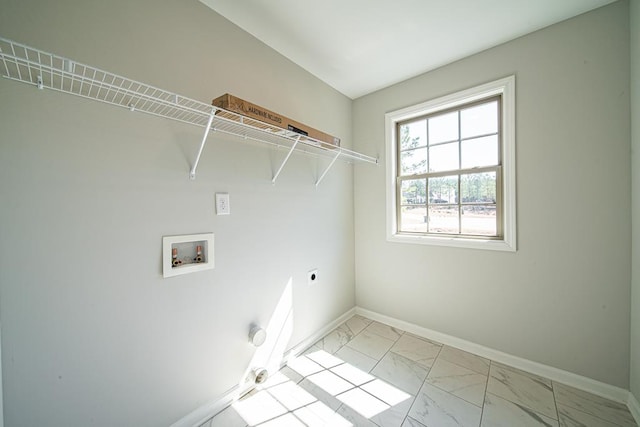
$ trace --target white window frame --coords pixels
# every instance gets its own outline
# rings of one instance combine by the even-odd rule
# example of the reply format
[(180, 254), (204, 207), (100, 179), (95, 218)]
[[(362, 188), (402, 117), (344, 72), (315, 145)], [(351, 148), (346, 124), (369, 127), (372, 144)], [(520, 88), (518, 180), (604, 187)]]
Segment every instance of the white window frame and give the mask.
[[(386, 166), (387, 241), (393, 242), (469, 248), (516, 252), (516, 176), (515, 143), (515, 76), (513, 75), (502, 79), (385, 114)], [(412, 235), (399, 233), (397, 227), (397, 151), (397, 123), (463, 105), (495, 95), (502, 95), (502, 139), (501, 143), (502, 157), (502, 214), (503, 239), (493, 239), (471, 238), (463, 236), (439, 236), (431, 234)]]

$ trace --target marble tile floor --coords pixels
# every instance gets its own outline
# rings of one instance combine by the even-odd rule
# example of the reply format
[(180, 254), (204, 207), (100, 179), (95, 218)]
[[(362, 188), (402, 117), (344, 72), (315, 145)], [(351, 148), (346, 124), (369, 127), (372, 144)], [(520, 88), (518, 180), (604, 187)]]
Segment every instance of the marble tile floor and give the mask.
[(631, 427), (636, 425), (626, 406), (550, 380), (444, 345), (405, 332), (360, 316), (354, 316), (324, 337), (262, 385), (205, 423), (200, 427), (317, 427), (446, 427), (450, 426), (499, 427), (555, 426), (560, 427)]

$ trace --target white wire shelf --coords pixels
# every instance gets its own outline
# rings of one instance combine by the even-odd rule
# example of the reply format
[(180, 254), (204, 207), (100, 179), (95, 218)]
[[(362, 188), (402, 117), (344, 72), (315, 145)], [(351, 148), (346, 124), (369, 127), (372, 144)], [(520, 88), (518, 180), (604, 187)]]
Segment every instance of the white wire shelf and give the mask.
[(195, 179), (195, 173), (209, 132), (214, 131), (287, 149), (287, 156), (273, 177), (274, 183), (293, 151), (331, 158), (331, 162), (318, 179), (316, 185), (320, 183), (335, 161), (339, 159), (349, 162), (379, 163), (376, 158), (344, 148), (336, 146), (229, 111), (108, 72), (50, 53), (46, 52), (0, 37), (0, 70), (5, 78), (33, 85), (41, 89), (49, 89), (90, 99), (125, 108), (206, 128), (205, 132), (196, 158), (190, 172), (191, 179)]

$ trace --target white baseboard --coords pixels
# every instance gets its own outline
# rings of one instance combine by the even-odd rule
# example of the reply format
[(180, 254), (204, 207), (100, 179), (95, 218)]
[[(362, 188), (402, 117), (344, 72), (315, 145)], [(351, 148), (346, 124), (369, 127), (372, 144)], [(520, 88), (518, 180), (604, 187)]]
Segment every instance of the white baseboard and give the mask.
[(628, 407), (637, 424), (640, 425), (640, 404), (634, 395), (630, 392), (629, 391), (629, 396), (627, 404)]
[[(253, 384), (249, 384), (243, 387), (235, 386), (223, 395), (203, 405), (184, 417), (172, 424), (170, 427), (198, 427), (230, 405), (240, 397), (252, 389)], [(286, 354), (284, 358), (283, 363), (298, 355), (314, 344), (318, 340), (353, 316), (356, 312), (356, 308), (353, 308), (348, 311), (324, 327), (291, 348)]]
[(624, 389), (566, 371), (499, 351), (468, 341), (419, 326), (365, 309), (357, 306), (356, 313), (363, 316), (428, 339), (478, 355), (494, 361), (508, 365), (594, 394), (620, 403), (628, 404), (630, 392)]

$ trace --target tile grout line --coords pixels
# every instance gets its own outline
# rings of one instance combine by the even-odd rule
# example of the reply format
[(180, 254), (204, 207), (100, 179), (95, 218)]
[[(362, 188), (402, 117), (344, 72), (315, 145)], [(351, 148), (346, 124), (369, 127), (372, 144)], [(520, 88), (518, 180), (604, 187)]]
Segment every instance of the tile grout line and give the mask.
[[(407, 413), (403, 419), (403, 423), (409, 415), (410, 412), (417, 399), (418, 395), (425, 384), (426, 383), (432, 368), (435, 363), (440, 356), (442, 351), (444, 347), (444, 344), (435, 342), (431, 340), (427, 340), (420, 337), (416, 338), (429, 343), (438, 346), (439, 348), (437, 355), (433, 358), (433, 362), (427, 371), (427, 374), (424, 379), (421, 386), (416, 394), (413, 398), (413, 401)], [(441, 388), (434, 384), (428, 383), (430, 385), (447, 394), (456, 399), (459, 399), (472, 405), (478, 407), (478, 406), (466, 400), (461, 398), (450, 392)], [(370, 371), (371, 372), (375, 369), (382, 360), (388, 353), (392, 352), (391, 346), (378, 361)], [(406, 335), (407, 331), (402, 330), (402, 332), (398, 338), (394, 341), (394, 345), (403, 335)], [(448, 362), (469, 370), (476, 373), (475, 371), (453, 362)], [(373, 334), (379, 337), (387, 339), (389, 338), (380, 335), (372, 331), (369, 331)], [(484, 401), (482, 405), (478, 408), (481, 409), (481, 419), (484, 406)], [(376, 322), (383, 325), (388, 326), (397, 331), (397, 329), (391, 327), (380, 322)], [(491, 365), (491, 361), (490, 359), (482, 358), (488, 360)], [(487, 384), (488, 380), (489, 374), (487, 374)], [(367, 326), (361, 333), (369, 327)], [(468, 353), (475, 356), (480, 357), (471, 353)], [(349, 347), (354, 350), (359, 351), (351, 347)], [(485, 397), (486, 395), (486, 386), (485, 388)], [(413, 361), (411, 362), (418, 363)], [(482, 373), (477, 372), (478, 374)]]
[[(491, 365), (492, 361), (491, 359), (482, 358), (489, 362), (489, 370), (486, 374), (485, 390), (483, 396), (483, 403), (480, 407), (482, 411), (484, 407), (484, 398), (486, 398), (487, 391)], [(472, 372), (479, 375), (485, 376), (484, 374), (468, 367), (462, 365), (458, 363), (443, 359), (443, 361)], [(429, 384), (438, 389), (445, 392), (450, 394), (455, 397), (473, 405), (478, 406), (476, 404), (456, 395), (451, 392), (447, 391), (435, 384), (429, 383)], [(434, 360), (432, 367), (440, 356), (440, 354), (444, 348), (446, 344), (441, 344), (441, 349), (438, 354)], [(450, 346), (448, 347), (455, 349), (459, 351), (464, 351)], [(469, 354), (477, 357), (481, 357), (470, 353)], [(428, 379), (428, 375), (425, 380)], [(429, 372), (430, 375), (431, 368)]]
[[(491, 364), (492, 360), (475, 354), (469, 352), (452, 346), (444, 344), (441, 344), (437, 343), (443, 348), (446, 346), (457, 351), (462, 352), (487, 361)], [(485, 375), (484, 373), (463, 365), (462, 364), (445, 359), (442, 359), (447, 362), (468, 370), (469, 370), (478, 374)], [(434, 341), (430, 341), (431, 343), (436, 344), (436, 342)], [(487, 372), (487, 376), (489, 375)], [(490, 364), (489, 367), (490, 369)]]
[[(330, 368), (325, 367), (312, 359), (309, 359), (320, 365), (323, 369), (323, 370), (303, 377), (301, 382), (313, 375), (326, 371), (327, 371), (337, 376), (345, 381), (351, 385), (352, 387), (334, 396), (327, 392), (330, 395), (338, 400), (337, 396), (347, 392), (353, 390), (358, 387), (351, 382), (344, 378), (332, 372)], [(315, 395), (306, 389), (305, 391), (311, 395), (316, 399), (315, 401), (295, 409), (298, 410), (309, 406), (315, 403), (319, 402), (330, 408), (328, 405)], [(332, 412), (339, 416), (338, 411), (344, 404), (344, 403), (340, 401), (340, 405)], [(297, 416), (292, 409), (287, 412), (290, 413), (304, 424), (304, 421)], [(273, 397), (284, 406), (284, 403), (279, 401), (276, 396), (273, 396), (270, 392), (269, 394)], [(332, 367), (340, 366), (348, 363), (344, 361), (343, 362)], [(310, 380), (309, 380), (314, 386), (322, 388), (314, 383)]]
[(489, 370), (487, 374), (487, 379), (485, 385), (485, 391), (483, 397), (483, 401), (481, 409), (481, 414), (479, 426), (480, 427), (482, 426), (484, 415), (485, 413), (486, 399), (488, 391), (488, 385), (489, 379), (491, 375), (491, 369), (493, 361), (491, 359), (487, 359), (489, 362)]
[[(338, 374), (338, 376), (354, 386), (348, 390), (347, 390), (333, 397), (337, 399), (337, 396), (353, 390), (358, 389), (378, 400), (386, 404), (386, 402), (382, 401), (379, 397), (375, 396), (367, 391), (360, 386), (368, 384), (374, 381), (379, 378), (374, 376), (374, 379), (368, 381), (358, 386), (354, 384), (346, 379), (341, 377)], [(361, 331), (356, 334), (345, 321), (344, 325), (351, 333), (353, 338), (350, 338), (335, 351), (332, 355), (337, 354), (341, 349), (345, 347), (358, 336), (370, 327), (369, 326), (375, 321), (370, 321)], [(391, 350), (389, 349), (376, 363), (370, 370), (365, 373), (370, 374), (371, 372), (380, 362), (384, 356)], [(369, 358), (374, 359), (374, 358), (350, 346), (349, 345), (349, 349), (361, 354)], [(339, 415), (338, 412), (340, 408), (346, 405), (344, 402), (341, 402), (337, 409), (333, 412)], [(369, 332), (381, 338), (386, 338), (372, 331)], [(404, 330), (396, 340), (394, 340), (394, 345), (404, 333)], [(348, 362), (344, 361), (339, 365), (346, 364), (351, 364)], [(376, 425), (379, 425), (373, 421), (369, 420), (371, 422)], [(324, 348), (324, 336), (322, 339)], [(324, 369), (331, 372), (329, 368)], [(361, 369), (355, 366), (353, 366), (357, 369)], [(303, 379), (308, 378), (308, 376), (303, 378)], [(320, 399), (316, 400), (320, 402)], [(381, 324), (383, 323), (377, 322)]]
[[(358, 334), (351, 340), (349, 342), (356, 338), (357, 335), (359, 335), (366, 330), (375, 322), (382, 325), (386, 326), (390, 328), (394, 331), (399, 332), (399, 336), (393, 342), (393, 343), (386, 352), (382, 355), (368, 372), (371, 374), (389, 352), (390, 353), (393, 347), (406, 333), (406, 331), (394, 328), (389, 325), (386, 325), (380, 322), (372, 321)], [(410, 405), (407, 413), (402, 420), (403, 425), (407, 417), (417, 398), (420, 389), (418, 389), (418, 393), (414, 396), (410, 394), (413, 400)], [(374, 332), (373, 330), (369, 332), (381, 338), (390, 339)], [(373, 397), (381, 401), (382, 400), (368, 392), (367, 390), (361, 389), (363, 391)], [(373, 359), (371, 356), (367, 355), (352, 347), (349, 348), (362, 354)], [(372, 420), (368, 420), (379, 427), (384, 427)], [(375, 379), (367, 382), (367, 384), (376, 380)], [(442, 348), (441, 345), (438, 354), (438, 356)], [(430, 371), (430, 367), (427, 373), (427, 377)], [(423, 381), (423, 385), (426, 379), (426, 375)], [(347, 343), (342, 346), (345, 346), (349, 343)], [(379, 380), (380, 379), (374, 376), (375, 378)]]
[[(428, 378), (432, 368), (436, 361), (440, 355), (444, 346), (445, 345), (440, 345), (439, 347), (438, 354), (434, 357), (433, 362), (429, 368), (429, 369), (426, 376), (417, 392), (413, 402), (412, 403), (403, 420), (403, 425), (406, 421), (406, 420), (409, 416), (409, 414), (414, 405), (417, 400), (419, 394), (422, 389), (427, 381)], [(418, 420), (415, 421), (417, 421), (421, 424)]]
[[(386, 326), (399, 333), (399, 337), (394, 340), (391, 346), (377, 361), (367, 373), (372, 375), (375, 378), (360, 385), (341, 393), (342, 394), (357, 388), (358, 389), (372, 397), (388, 405), (388, 403), (376, 396), (370, 393), (361, 386), (371, 383), (377, 379), (381, 380), (371, 373), (391, 350), (391, 349), (405, 333), (407, 331), (402, 331), (384, 324), (380, 322), (375, 323)], [(342, 348), (346, 346), (358, 336), (368, 329), (375, 321), (372, 321), (357, 334), (353, 334), (353, 338), (350, 339), (337, 350), (334, 354), (338, 353)], [(364, 353), (353, 347), (349, 346), (350, 349), (374, 360), (374, 358), (369, 355)], [(368, 331), (372, 334), (378, 337), (391, 340), (390, 339), (373, 331)], [(372, 420), (368, 419), (371, 423), (380, 427), (384, 427)], [(413, 400), (410, 406), (410, 409), (418, 396), (412, 396)], [(339, 409), (345, 405), (345, 403), (343, 403), (334, 411), (337, 413)], [(345, 322), (345, 326), (353, 333), (353, 331)], [(409, 410), (403, 419), (403, 424), (408, 414)], [(352, 384), (351, 382), (345, 379), (347, 381)]]
[[(484, 400), (481, 406), (475, 404), (463, 398), (456, 395), (449, 391), (442, 388), (435, 384), (429, 382), (428, 384), (433, 387), (455, 398), (472, 405), (483, 410), (484, 404)], [(468, 369), (463, 366), (450, 362), (446, 361), (448, 360), (442, 359), (446, 362), (454, 364), (463, 368)], [(423, 384), (427, 382), (428, 374)], [(434, 360), (435, 365), (435, 360), (439, 357), (439, 353)], [(484, 394), (486, 397), (487, 390), (486, 392), (486, 386)], [(487, 375), (487, 385), (488, 381), (489, 375)], [(429, 374), (431, 372), (431, 368), (429, 368)], [(476, 371), (471, 371), (476, 373)], [(444, 345), (441, 346), (444, 347)]]
[[(594, 415), (594, 414), (583, 411), (582, 409), (576, 408), (573, 406), (565, 404), (562, 404), (565, 406), (572, 409), (573, 410), (581, 413), (593, 418), (609, 423), (618, 427), (623, 427), (622, 425), (610, 420), (602, 418), (600, 415)], [(554, 400), (556, 404), (556, 409), (558, 404), (555, 400), (556, 399), (555, 394), (555, 387), (554, 390)], [(558, 422), (559, 420), (559, 412), (558, 414)], [(554, 383), (552, 380), (552, 384)]]
[[(403, 331), (398, 338), (394, 340), (393, 344), (389, 348), (381, 357), (377, 359), (377, 361), (374, 365), (369, 371), (370, 374), (378, 365), (386, 355), (390, 352), (392, 347), (396, 344), (399, 339), (404, 335), (405, 331)], [(352, 347), (348, 347), (351, 349), (357, 351), (362, 354), (372, 359), (376, 359), (371, 356), (364, 353)], [(389, 339), (378, 334), (372, 331), (369, 332), (377, 336), (385, 339)], [(358, 334), (359, 335), (368, 329), (368, 327), (375, 321), (373, 321)], [(389, 326), (390, 325), (385, 325), (391, 328), (395, 330), (396, 329)], [(354, 341), (357, 335), (353, 339), (348, 342)], [(384, 325), (378, 321), (377, 323)], [(346, 345), (349, 343), (345, 344)]]
[(554, 403), (554, 404), (556, 411), (556, 421), (557, 419), (559, 426), (560, 424), (560, 419), (559, 415), (558, 404), (556, 394), (556, 390), (555, 383), (552, 379), (551, 381), (551, 385)]
[[(380, 380), (375, 375), (371, 374), (384, 358), (391, 350), (391, 349), (404, 334), (406, 331), (402, 331), (397, 339), (393, 343), (386, 352), (382, 355), (368, 372), (376, 378), (373, 380), (369, 382), (372, 382), (376, 379)], [(367, 330), (375, 321), (373, 321), (362, 330), (358, 335), (363, 332)], [(349, 347), (353, 350), (373, 359), (373, 357), (367, 355), (352, 347)], [(380, 427), (385, 427), (380, 425), (371, 419), (367, 419), (373, 424)], [(379, 400), (382, 401), (382, 400), (375, 396), (367, 392), (367, 390), (361, 389), (361, 390)], [(370, 333), (382, 338), (386, 338), (370, 330)], [(390, 327), (393, 330), (397, 330), (389, 325), (384, 325)], [(383, 325), (381, 322), (376, 322)], [(355, 340), (355, 335), (354, 338)], [(414, 398), (415, 400), (415, 395)], [(404, 423), (404, 418), (403, 421)]]

